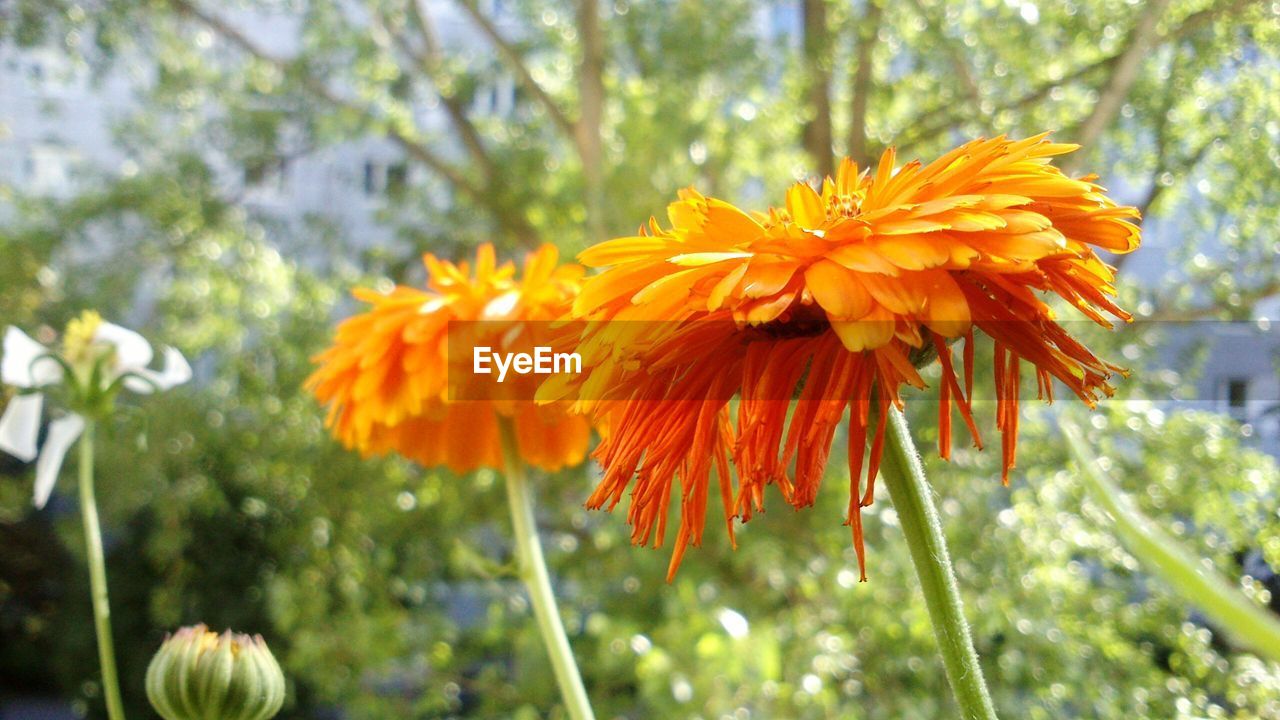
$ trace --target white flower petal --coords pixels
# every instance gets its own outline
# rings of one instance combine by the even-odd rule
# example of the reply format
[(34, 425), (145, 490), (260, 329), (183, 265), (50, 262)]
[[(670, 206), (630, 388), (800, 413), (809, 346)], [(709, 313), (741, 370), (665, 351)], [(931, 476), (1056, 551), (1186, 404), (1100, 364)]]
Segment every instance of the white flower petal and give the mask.
[(145, 368), (132, 371), (146, 380), (134, 377), (125, 378), (124, 386), (135, 393), (148, 394), (156, 390), (167, 390), (175, 386), (188, 382), (192, 376), (192, 368), (179, 350), (167, 346), (164, 351), (164, 368), (159, 372)]
[(144, 369), (150, 364), (154, 355), (153, 350), (149, 342), (139, 334), (124, 327), (103, 321), (98, 327), (94, 337), (95, 342), (109, 343), (116, 348), (116, 365), (118, 373), (133, 371)]
[(37, 456), (37, 443), (42, 413), (43, 395), (38, 393), (15, 396), (10, 400), (0, 421), (0, 449), (24, 462), (29, 462)]
[(6, 329), (3, 345), (3, 359), (0, 363), (0, 381), (9, 385), (25, 388), (37, 387), (58, 382), (62, 379), (63, 372), (61, 366), (51, 359), (39, 359), (49, 354), (49, 350), (31, 338), (18, 328), (11, 326)]
[(34, 496), (34, 503), (37, 508), (43, 508), (51, 493), (66, 455), (71, 446), (83, 431), (85, 423), (81, 416), (74, 414), (57, 419), (50, 423), (48, 434), (37, 463)]

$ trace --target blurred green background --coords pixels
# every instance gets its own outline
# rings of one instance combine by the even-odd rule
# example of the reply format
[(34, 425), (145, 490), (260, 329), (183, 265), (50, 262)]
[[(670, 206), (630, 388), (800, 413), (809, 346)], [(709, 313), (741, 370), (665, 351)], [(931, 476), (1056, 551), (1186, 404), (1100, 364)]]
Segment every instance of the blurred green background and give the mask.
[[(1236, 0), (875, 2), (396, 0), (217, 2), (210, 0), (18, 0), (0, 4), (0, 322), (47, 334), (86, 307), (182, 349), (196, 364), (198, 382), (140, 404), (103, 432), (98, 473), (122, 681), (131, 716), (150, 717), (141, 686), (145, 666), (167, 629), (199, 621), (265, 635), (292, 682), (283, 718), (564, 717), (511, 557), (502, 485), (488, 472), (465, 478), (392, 460), (362, 461), (327, 438), (318, 407), (299, 387), (356, 284), (420, 283), (422, 251), (457, 257), (491, 239), (510, 256), (545, 240), (571, 254), (591, 242), (632, 231), (688, 184), (760, 209), (795, 179), (825, 173), (842, 153), (866, 162), (892, 143), (902, 158), (929, 158), (970, 137), (1049, 130), (1086, 148), (1064, 162), (1074, 172), (1096, 172), (1119, 199), (1144, 209), (1145, 247), (1123, 262), (1121, 297), (1147, 321), (1140, 332), (1089, 334), (1090, 346), (1139, 370), (1123, 386), (1178, 403), (1109, 402), (1090, 417), (1070, 404), (1025, 407), (1018, 469), (1009, 488), (999, 486), (998, 454), (959, 449), (949, 465), (926, 453), (978, 647), (998, 707), (1007, 718), (1280, 718), (1280, 668), (1233, 646), (1124, 551), (1073, 475), (1053, 414), (1068, 411), (1087, 422), (1095, 448), (1144, 510), (1262, 603), (1280, 608), (1280, 485), (1264, 396), (1214, 398), (1212, 347), (1178, 365), (1166, 350), (1168, 321), (1230, 319), (1257, 330), (1280, 288), (1280, 5)], [(895, 517), (884, 496), (867, 515), (871, 582), (859, 585), (842, 513), (849, 490), (839, 450), (817, 508), (797, 514), (778, 508), (743, 527), (737, 553), (714, 528), (671, 586), (663, 582), (668, 552), (629, 548), (624, 517), (583, 511), (594, 467), (538, 478), (539, 517), (572, 642), (601, 718), (949, 718), (955, 711)], [(0, 457), (0, 717), (103, 717), (78, 514), (65, 482), (44, 512), (31, 509), (31, 470)], [(918, 443), (929, 446), (936, 407), (927, 394), (912, 407)], [(1261, 356), (1264, 390), (1280, 378), (1273, 355)], [(980, 406), (980, 425), (994, 437), (991, 405)]]

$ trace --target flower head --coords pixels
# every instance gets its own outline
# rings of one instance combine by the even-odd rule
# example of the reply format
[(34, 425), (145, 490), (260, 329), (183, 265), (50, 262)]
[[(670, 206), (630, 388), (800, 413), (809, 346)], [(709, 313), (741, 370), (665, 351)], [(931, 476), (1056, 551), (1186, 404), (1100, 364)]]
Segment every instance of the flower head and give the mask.
[[(936, 358), (941, 370), (940, 454), (950, 455), (952, 408), (958, 408), (978, 447), (982, 445), (971, 411), (974, 328), (993, 338), (998, 428), (1003, 432), (1003, 478), (1014, 465), (1022, 366), (1030, 363), (1040, 396), (1051, 400), (1054, 377), (1090, 406), (1113, 391), (1107, 380), (1118, 368), (1098, 358), (1059, 326), (1043, 295), (1056, 295), (1094, 321), (1108, 326), (1107, 316), (1130, 317), (1112, 302), (1114, 270), (1096, 256), (1095, 247), (1122, 254), (1138, 246), (1137, 210), (1114, 204), (1091, 177), (1069, 178), (1048, 162), (1076, 146), (1051, 143), (1043, 135), (1021, 140), (999, 138), (969, 142), (925, 166), (915, 161), (895, 170), (895, 152), (888, 150), (873, 173), (846, 159), (818, 192), (804, 182), (790, 187), (784, 207), (754, 214), (688, 189), (668, 209), (669, 229), (652, 220), (638, 235), (600, 243), (579, 255), (583, 264), (610, 268), (586, 280), (573, 311), (590, 322), (579, 349), (591, 374), (578, 385), (580, 404), (610, 429), (596, 452), (606, 473), (588, 505), (614, 507), (634, 478), (630, 511), (634, 543), (662, 542), (671, 483), (680, 480), (682, 513), (670, 570), (673, 574), (687, 545), (700, 543), (713, 466), (730, 533), (734, 516), (745, 521), (762, 508), (764, 486), (774, 483), (797, 508), (814, 502), (837, 425), (849, 408), (851, 497), (847, 516), (862, 564), (861, 507), (872, 503), (888, 405), (902, 406), (902, 386), (925, 387), (917, 368)], [(950, 344), (964, 340), (962, 372)], [(620, 329), (626, 320), (642, 321), (643, 330)], [(737, 468), (737, 489), (731, 487), (730, 464)], [(740, 396), (734, 423), (729, 400)], [(610, 388), (589, 398), (585, 388)]]
[(234, 633), (229, 630), (221, 634), (211, 632), (202, 624), (180, 629), (165, 640), (148, 667), (145, 683), (148, 699), (157, 713), (165, 720), (267, 720), (279, 712), (286, 695), (285, 679), (279, 665), (261, 637)]
[[(172, 347), (164, 348), (164, 367), (158, 371), (149, 368), (155, 354), (150, 344), (138, 333), (102, 320), (96, 312), (87, 311), (69, 323), (63, 335), (62, 353), (46, 348), (15, 327), (7, 327), (3, 343), (4, 354), (0, 366), (0, 381), (21, 391), (9, 402), (0, 418), (0, 449), (27, 463), (38, 456), (34, 500), (36, 507), (43, 507), (49, 498), (66, 453), (83, 431), (86, 417), (97, 421), (110, 413), (121, 388), (144, 395), (188, 382), (193, 371), (181, 353)], [(45, 393), (56, 389), (70, 412), (52, 421), (43, 448), (36, 453)]]
[(586, 420), (559, 406), (538, 406), (527, 400), (492, 400), (458, 399), (467, 392), (449, 384), (472, 376), (456, 365), (471, 358), (454, 358), (450, 373), (449, 338), (466, 333), (473, 342), (501, 346), (525, 342), (524, 332), (531, 323), (556, 320), (567, 312), (579, 288), (583, 268), (576, 265), (558, 265), (558, 250), (549, 244), (528, 255), (520, 279), (511, 263), (497, 264), (492, 244), (479, 247), (474, 268), (465, 262), (455, 264), (426, 255), (427, 290), (399, 286), (387, 294), (358, 289), (356, 296), (372, 308), (343, 322), (338, 328), (334, 345), (316, 356), (318, 367), (306, 385), (328, 407), (327, 424), (342, 443), (369, 455), (393, 451), (427, 466), (445, 465), (459, 473), (483, 467), (503, 467), (496, 414), (514, 418), (522, 456), (527, 462), (551, 471), (583, 460), (590, 430)]
[(92, 366), (99, 356), (111, 352), (112, 348), (101, 348), (97, 346), (98, 332), (102, 326), (102, 318), (98, 312), (90, 310), (69, 321), (62, 337), (63, 357), (71, 367), (87, 368)]

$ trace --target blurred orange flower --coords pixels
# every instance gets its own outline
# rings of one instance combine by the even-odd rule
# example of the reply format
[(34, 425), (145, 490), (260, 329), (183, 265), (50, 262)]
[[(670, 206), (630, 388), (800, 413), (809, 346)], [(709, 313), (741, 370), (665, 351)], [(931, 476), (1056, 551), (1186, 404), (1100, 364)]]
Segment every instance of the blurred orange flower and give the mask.
[[(496, 415), (514, 418), (521, 455), (527, 463), (551, 471), (583, 461), (589, 437), (589, 422), (558, 405), (538, 406), (527, 400), (464, 400), (456, 402), (458, 386), (450, 387), (449, 323), (462, 323), (470, 334), (483, 333), (497, 348), (511, 343), (526, 323), (549, 322), (566, 314), (580, 286), (583, 268), (573, 264), (558, 265), (559, 251), (549, 243), (526, 257), (523, 278), (516, 279), (512, 263), (497, 264), (492, 244), (479, 247), (473, 272), (467, 262), (452, 264), (428, 254), (423, 258), (429, 278), (427, 290), (398, 286), (388, 294), (362, 288), (353, 294), (372, 308), (341, 323), (333, 346), (315, 356), (318, 368), (305, 384), (328, 409), (326, 423), (341, 442), (366, 456), (394, 451), (425, 466), (443, 465), (462, 474), (482, 467), (503, 468)], [(470, 363), (470, 358), (454, 358), (453, 382), (470, 382), (475, 376), (456, 365)]]
[[(896, 171), (894, 150), (888, 150), (872, 174), (846, 159), (818, 192), (803, 182), (791, 186), (784, 207), (752, 214), (688, 188), (668, 207), (670, 230), (653, 221), (637, 235), (600, 243), (578, 256), (585, 265), (610, 268), (586, 280), (573, 308), (575, 316), (591, 321), (578, 348), (590, 373), (576, 381), (580, 409), (588, 409), (609, 431), (596, 452), (605, 474), (588, 505), (613, 508), (633, 481), (629, 516), (635, 544), (662, 544), (672, 481), (679, 477), (682, 515), (668, 576), (675, 573), (686, 547), (702, 540), (711, 469), (715, 468), (731, 540), (734, 516), (746, 521), (762, 507), (764, 485), (775, 484), (796, 508), (813, 504), (837, 425), (850, 407), (849, 466), (852, 488), (847, 516), (865, 578), (860, 509), (872, 502), (889, 404), (901, 407), (901, 386), (926, 387), (917, 369), (937, 358), (940, 365), (940, 455), (950, 454), (952, 411), (957, 408), (979, 448), (981, 441), (971, 413), (974, 327), (993, 338), (998, 427), (1003, 433), (1003, 480), (1014, 466), (1022, 362), (1031, 363), (1040, 396), (1050, 401), (1054, 377), (1090, 406), (1113, 391), (1107, 380), (1118, 368), (1098, 358), (1061, 327), (1039, 292), (1058, 296), (1095, 322), (1110, 326), (1103, 313), (1127, 320), (1130, 316), (1112, 302), (1114, 270), (1095, 255), (1094, 248), (1127, 253), (1139, 244), (1136, 209), (1111, 202), (1093, 176), (1071, 179), (1049, 164), (1049, 158), (1077, 149), (1039, 136), (1017, 141), (1002, 137), (966, 143), (928, 165), (911, 162)], [(963, 370), (958, 370), (950, 342), (963, 337)], [(730, 417), (730, 399), (739, 397), (735, 424)], [(731, 485), (730, 461), (737, 469), (737, 490)]]

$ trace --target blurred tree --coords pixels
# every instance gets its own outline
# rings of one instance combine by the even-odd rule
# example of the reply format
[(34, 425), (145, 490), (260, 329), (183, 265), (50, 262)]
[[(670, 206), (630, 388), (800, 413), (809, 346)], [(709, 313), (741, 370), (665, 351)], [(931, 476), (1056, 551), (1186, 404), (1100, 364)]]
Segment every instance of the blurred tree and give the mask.
[[(144, 108), (121, 122), (119, 144), (141, 169), (63, 203), (4, 189), (16, 221), (0, 232), (0, 319), (27, 327), (58, 326), (85, 305), (133, 321), (199, 359), (200, 386), (162, 398), (114, 427), (100, 466), (126, 693), (142, 717), (141, 673), (163, 630), (198, 620), (266, 633), (293, 683), (287, 717), (540, 717), (556, 698), (518, 586), (504, 576), (510, 550), (490, 528), (506, 521), (493, 477), (459, 478), (341, 452), (321, 430), (319, 409), (297, 390), (350, 285), (408, 275), (416, 254), (495, 238), (510, 249), (547, 239), (569, 248), (632, 229), (688, 183), (759, 205), (839, 152), (874, 161), (888, 144), (925, 159), (967, 136), (1058, 128), (1062, 140), (1090, 140), (1076, 162), (1149, 211), (1153, 245), (1168, 247), (1175, 281), (1127, 295), (1156, 317), (1239, 316), (1278, 285), (1280, 28), (1273, 4), (1235, 0), (954, 3), (813, 2), (431, 2), (17, 0), (0, 6), (0, 35), (17, 43), (43, 43), (104, 69), (121, 61), (145, 67)], [(840, 524), (842, 458), (836, 457), (817, 511), (762, 515), (741, 531), (741, 552), (719, 538), (691, 555), (673, 586), (662, 584), (667, 555), (629, 548), (622, 518), (581, 511), (590, 471), (544, 478), (542, 523), (587, 681), (603, 717), (949, 718), (951, 703), (890, 504), (877, 502), (868, 520), (872, 582), (857, 584), (847, 532)], [(950, 466), (930, 461), (979, 644), (1001, 710), (1007, 717), (1280, 717), (1280, 670), (1227, 645), (1095, 525), (1046, 414), (1029, 408), (1014, 489), (1000, 489), (991, 456), (959, 450)], [(1118, 404), (1093, 417), (1096, 446), (1144, 508), (1264, 603), (1280, 560), (1279, 476), (1273, 461), (1240, 447), (1240, 428), (1220, 418)], [(80, 551), (68, 497), (36, 517), (29, 512), (29, 472), (0, 464), (0, 691), (54, 688), (96, 713), (89, 614), (73, 563), (52, 547)], [(413, 167), (383, 217), (411, 243), (357, 254), (345, 236), (276, 221), (222, 183), (227, 165), (265, 174), (275, 161), (365, 137), (388, 137)], [(476, 93), (505, 74), (522, 88), (508, 117), (477, 112)], [(300, 39), (281, 52), (254, 34), (262, 18), (294, 23)], [(473, 27), (483, 52), (440, 30), (446, 11)], [(447, 125), (427, 125), (415, 108), (436, 103)], [(928, 437), (931, 396), (924, 397), (916, 428)], [(1115, 357), (1132, 337), (1096, 337)], [(1125, 381), (1155, 387), (1171, 382), (1163, 373)], [(1132, 362), (1142, 368), (1155, 344), (1143, 339)]]

